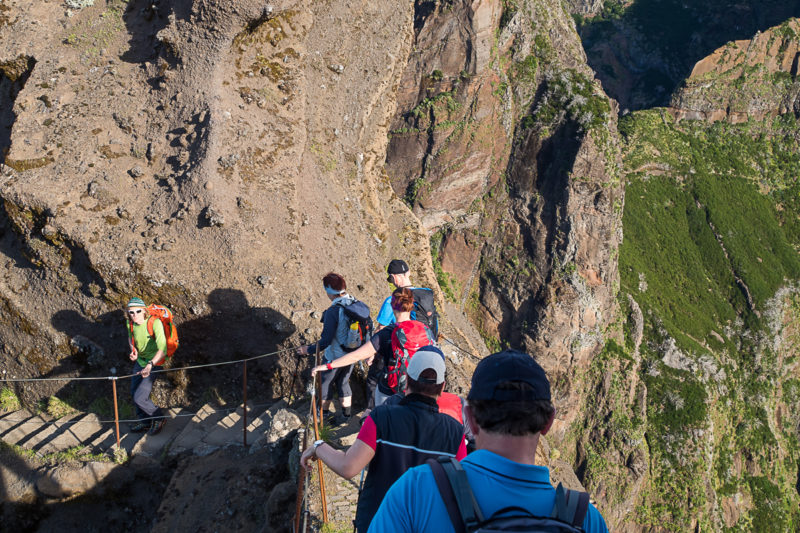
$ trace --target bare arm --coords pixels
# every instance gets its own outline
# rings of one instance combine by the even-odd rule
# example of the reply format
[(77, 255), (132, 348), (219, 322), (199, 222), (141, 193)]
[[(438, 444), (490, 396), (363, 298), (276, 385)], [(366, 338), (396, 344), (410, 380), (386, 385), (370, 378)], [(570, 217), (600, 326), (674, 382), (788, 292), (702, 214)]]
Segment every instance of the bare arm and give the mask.
[[(359, 361), (369, 359), (375, 355), (375, 349), (371, 342), (367, 342), (357, 349), (335, 360), (330, 363), (331, 368), (341, 368), (355, 363)], [(317, 372), (327, 370), (327, 365), (320, 365), (312, 368), (312, 375)]]
[(311, 460), (317, 458), (321, 460), (332, 470), (339, 475), (347, 479), (352, 478), (365, 468), (375, 455), (375, 451), (367, 444), (362, 441), (357, 439), (354, 443), (347, 451), (337, 450), (326, 443), (321, 444), (315, 451), (313, 447), (309, 447), (303, 454), (301, 458), (301, 463), (306, 469), (311, 469)]

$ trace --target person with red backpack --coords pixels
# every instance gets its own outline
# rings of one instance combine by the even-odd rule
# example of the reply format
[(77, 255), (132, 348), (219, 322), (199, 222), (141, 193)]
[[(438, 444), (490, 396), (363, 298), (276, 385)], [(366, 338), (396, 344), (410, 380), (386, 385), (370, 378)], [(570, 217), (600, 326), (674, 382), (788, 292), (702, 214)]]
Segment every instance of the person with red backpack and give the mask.
[[(443, 390), (437, 399), (437, 404), (439, 408), (439, 412), (450, 416), (463, 425), (468, 453), (474, 452), (474, 438), (465, 415), (466, 404), (463, 398), (455, 394)], [(435, 346), (423, 346), (417, 350), (415, 355), (425, 352), (431, 352), (440, 356), (443, 362), (445, 360), (445, 356), (441, 349)], [(386, 399), (382, 405), (395, 405), (401, 402), (407, 392), (403, 390)]]
[(434, 334), (428, 327), (421, 322), (410, 318), (415, 306), (414, 293), (408, 288), (398, 288), (391, 295), (391, 305), (395, 319), (395, 324), (391, 334), (391, 359), (385, 362), (384, 380), (379, 381), (375, 394), (375, 406), (382, 404), (388, 396), (405, 391), (407, 384), (407, 368), (417, 350), (424, 346), (437, 346)]
[(161, 431), (165, 423), (165, 418), (161, 409), (153, 403), (150, 397), (155, 377), (151, 372), (157, 366), (163, 364), (167, 354), (167, 338), (162, 321), (150, 315), (148, 308), (140, 297), (132, 297), (127, 305), (127, 327), (129, 334), (130, 360), (134, 362), (131, 383), (131, 392), (138, 421), (129, 428), (133, 432), (149, 431), (153, 435)]

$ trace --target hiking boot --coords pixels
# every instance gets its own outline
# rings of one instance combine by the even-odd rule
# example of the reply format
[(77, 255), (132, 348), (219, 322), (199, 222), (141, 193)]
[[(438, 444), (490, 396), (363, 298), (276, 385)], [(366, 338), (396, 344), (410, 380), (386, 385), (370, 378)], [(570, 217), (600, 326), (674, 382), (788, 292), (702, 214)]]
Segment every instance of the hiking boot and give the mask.
[(130, 431), (134, 433), (140, 433), (146, 431), (151, 427), (151, 423), (148, 421), (141, 421), (141, 420), (130, 426)]
[(351, 416), (343, 414), (338, 414), (334, 417), (333, 424), (336, 425), (342, 425), (347, 424), (351, 420)]
[(166, 421), (164, 417), (159, 419), (153, 420), (153, 422), (149, 432), (150, 435), (156, 435), (161, 431), (164, 426)]

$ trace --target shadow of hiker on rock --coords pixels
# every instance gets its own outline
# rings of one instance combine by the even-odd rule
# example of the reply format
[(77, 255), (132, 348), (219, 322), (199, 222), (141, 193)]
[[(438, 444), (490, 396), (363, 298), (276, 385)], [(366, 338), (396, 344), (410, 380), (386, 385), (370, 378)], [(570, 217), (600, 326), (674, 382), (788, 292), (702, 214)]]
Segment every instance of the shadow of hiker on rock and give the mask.
[[(207, 307), (199, 317), (190, 319), (175, 313), (175, 321), (180, 341), (179, 348), (164, 368), (174, 368), (227, 362), (275, 352), (282, 349), (286, 340), (294, 334), (296, 328), (288, 318), (272, 308), (255, 308), (250, 306), (243, 291), (229, 288), (218, 288), (210, 292), (207, 298)], [(113, 368), (118, 376), (130, 374), (133, 365), (128, 358), (128, 335), (123, 310), (107, 312), (91, 320), (75, 310), (63, 310), (53, 314), (52, 325), (69, 337), (72, 355), (63, 360), (47, 374), (53, 376), (76, 371), (83, 375), (110, 375)], [(155, 402), (163, 407), (189, 403), (196, 399), (207, 400), (240, 401), (242, 394), (242, 363), (194, 369), (164, 372), (154, 387)], [(273, 400), (282, 397), (282, 386), (273, 382), (273, 378), (282, 374), (277, 368), (281, 353), (248, 363), (248, 388), (250, 397)], [(126, 384), (120, 381), (118, 394), (122, 399), (127, 393)], [(58, 395), (70, 394), (71, 383), (62, 388)], [(170, 307), (170, 302), (146, 302), (156, 303)]]
[[(288, 352), (271, 355), (248, 363), (248, 397), (275, 400), (283, 396), (281, 383), (274, 383), (282, 380), (281, 364), (291, 353), (285, 343), (296, 331), (294, 324), (280, 312), (268, 307), (255, 308), (250, 306), (243, 291), (236, 289), (218, 289), (210, 292), (207, 298), (209, 313), (189, 321), (177, 322), (181, 345), (175, 355), (174, 366), (205, 364), (248, 358), (263, 354), (271, 354), (284, 349)], [(193, 395), (201, 394), (201, 389), (213, 388), (225, 399), (241, 400), (242, 363), (187, 371), (187, 378), (192, 384)]]

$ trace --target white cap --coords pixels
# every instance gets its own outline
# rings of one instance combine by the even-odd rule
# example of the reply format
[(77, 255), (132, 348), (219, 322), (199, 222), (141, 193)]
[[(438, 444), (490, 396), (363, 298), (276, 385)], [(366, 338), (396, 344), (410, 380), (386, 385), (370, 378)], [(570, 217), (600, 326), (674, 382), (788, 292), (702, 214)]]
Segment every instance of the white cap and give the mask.
[[(417, 350), (412, 357), (408, 365), (407, 373), (410, 378), (416, 381), (428, 383), (440, 384), (444, 382), (445, 370), (446, 369), (443, 352), (438, 348), (432, 345), (422, 347)], [(420, 379), (420, 374), (427, 369), (431, 369), (435, 371), (436, 375), (435, 381), (426, 379)]]

